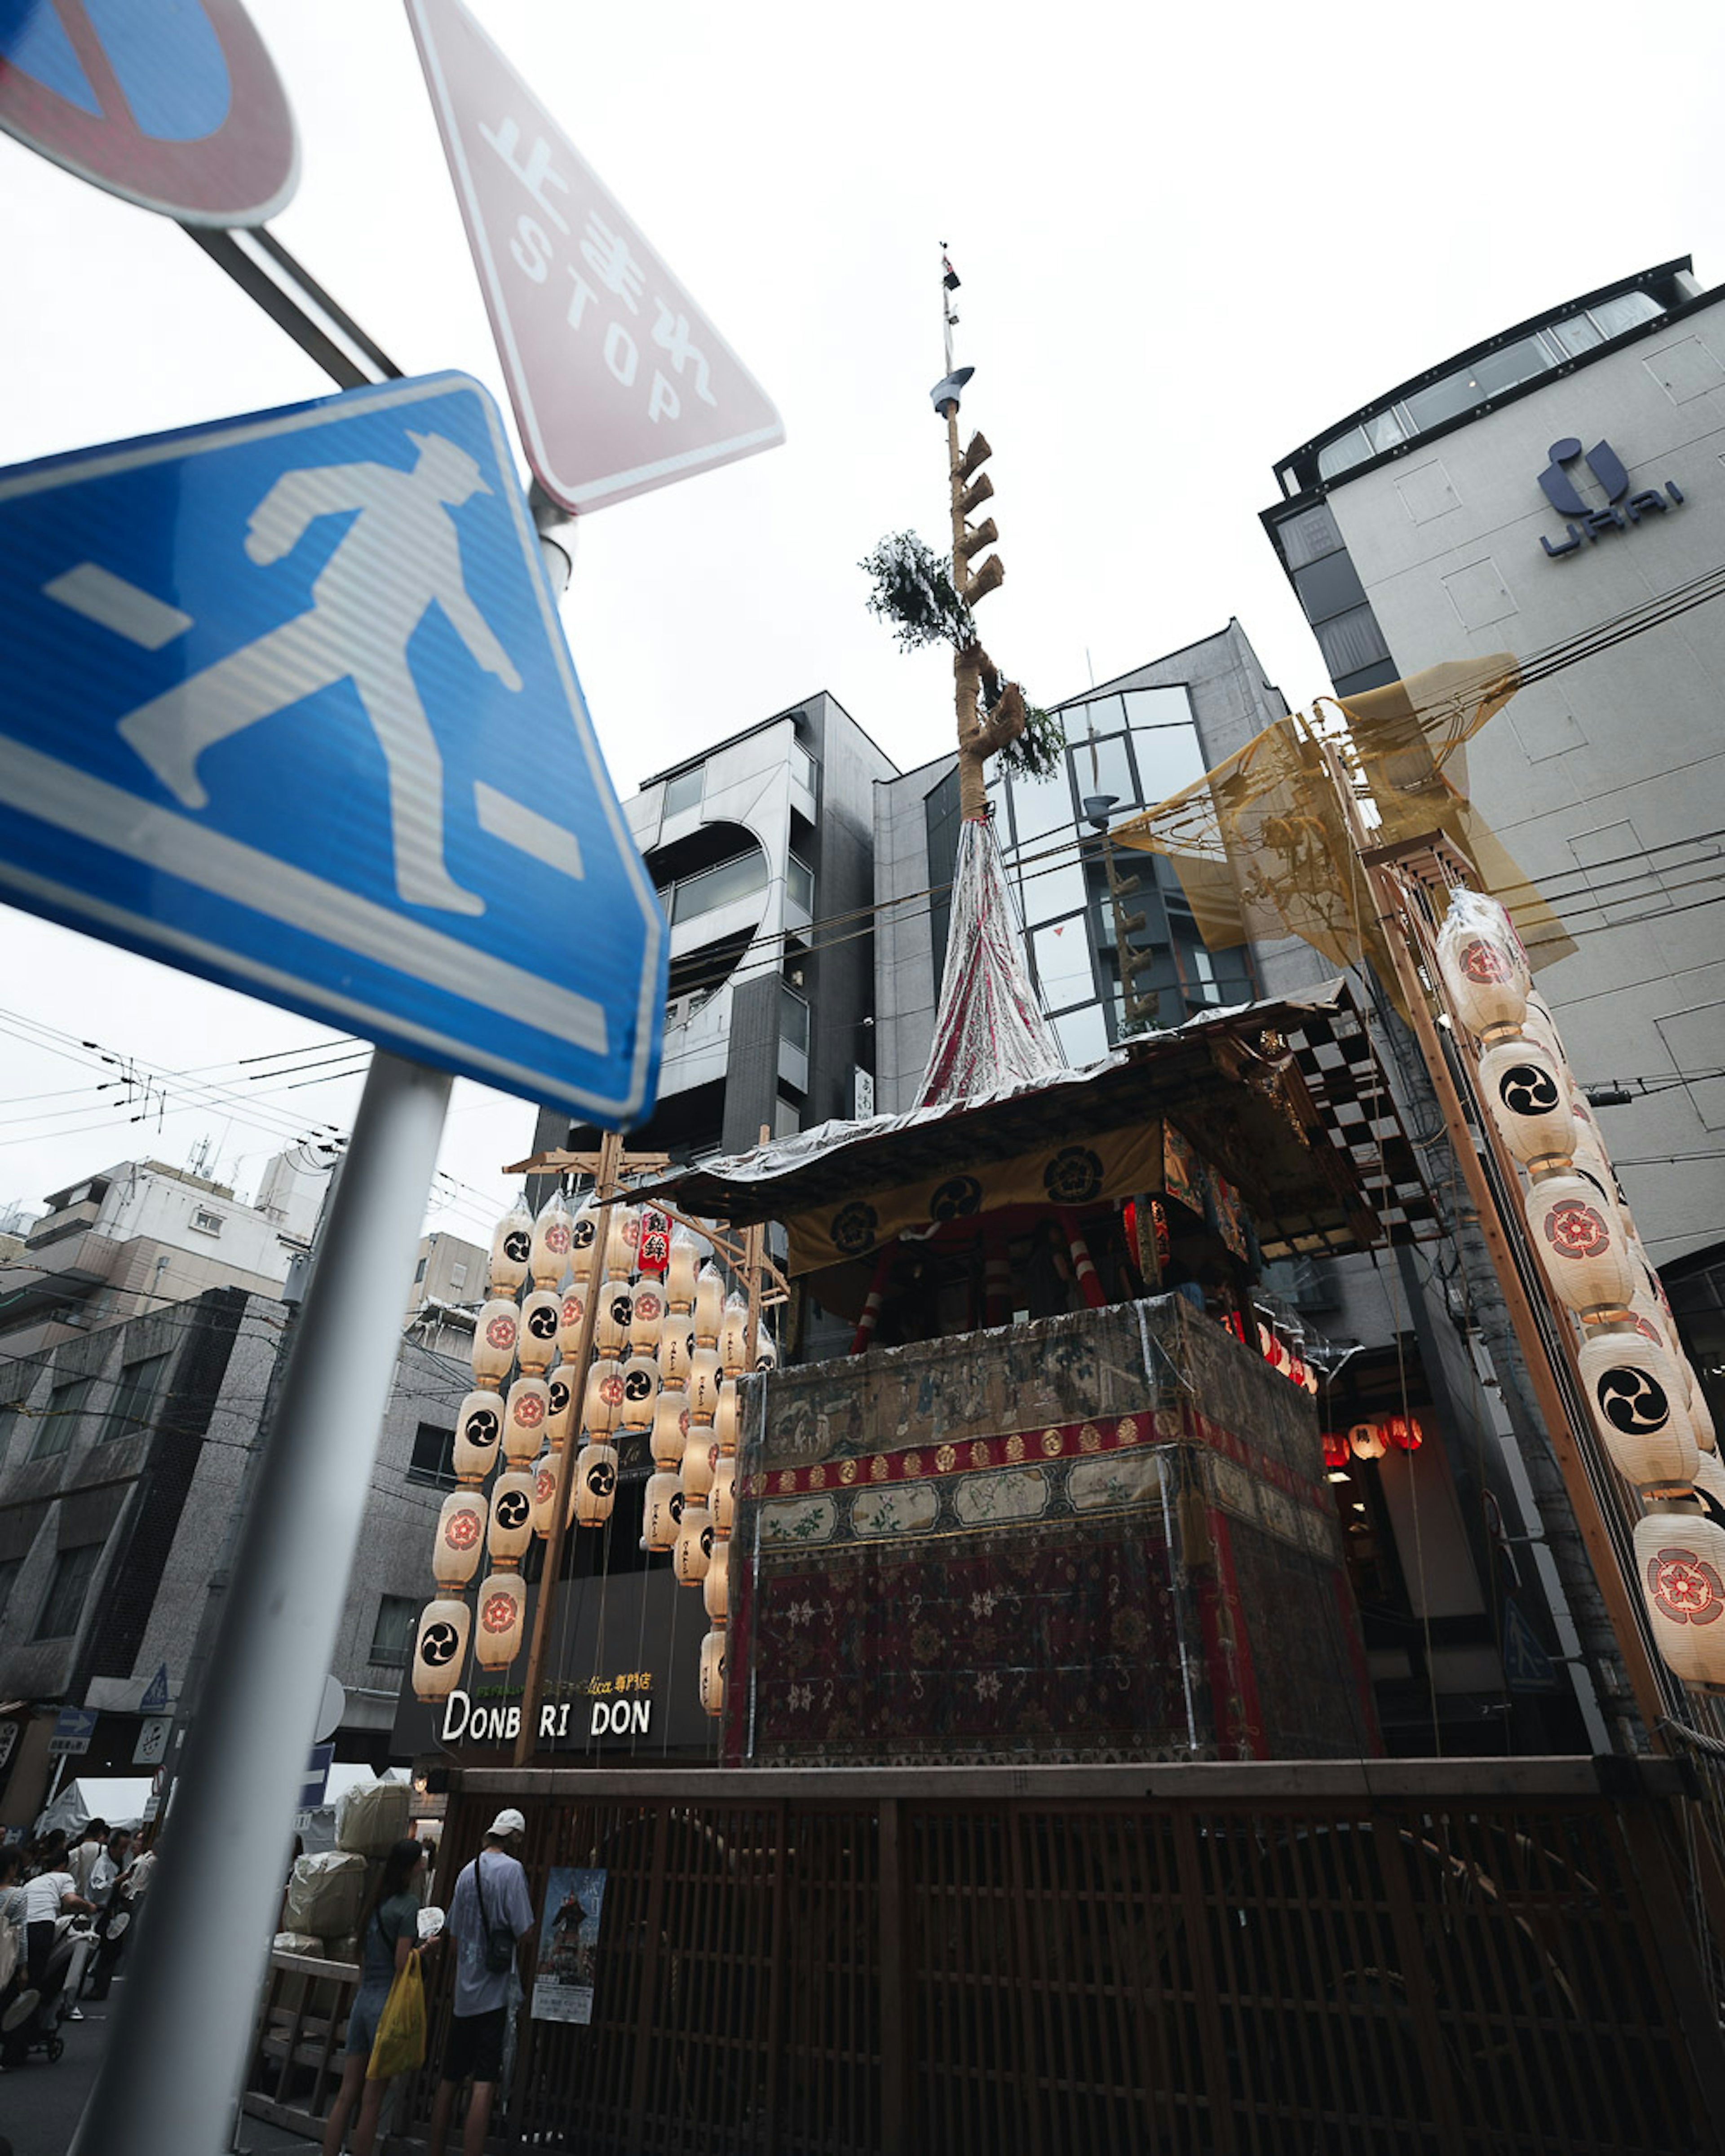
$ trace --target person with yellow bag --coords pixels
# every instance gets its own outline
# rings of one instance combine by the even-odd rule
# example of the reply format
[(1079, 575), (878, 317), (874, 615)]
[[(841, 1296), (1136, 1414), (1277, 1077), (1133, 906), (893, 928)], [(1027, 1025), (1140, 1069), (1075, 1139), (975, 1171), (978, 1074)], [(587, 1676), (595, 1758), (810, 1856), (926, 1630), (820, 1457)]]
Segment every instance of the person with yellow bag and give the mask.
[(382, 2104), (393, 2076), (422, 2064), (425, 2051), (426, 2020), (419, 1953), (437, 1943), (436, 1937), (418, 1945), (420, 1902), (418, 1887), (425, 1846), (410, 1837), (396, 1842), (389, 1852), (360, 1923), (361, 1981), (349, 2012), (342, 2080), (326, 2122), (322, 2156), (340, 2156), (344, 2133), (357, 2102), (359, 2107), (351, 2156), (372, 2156)]

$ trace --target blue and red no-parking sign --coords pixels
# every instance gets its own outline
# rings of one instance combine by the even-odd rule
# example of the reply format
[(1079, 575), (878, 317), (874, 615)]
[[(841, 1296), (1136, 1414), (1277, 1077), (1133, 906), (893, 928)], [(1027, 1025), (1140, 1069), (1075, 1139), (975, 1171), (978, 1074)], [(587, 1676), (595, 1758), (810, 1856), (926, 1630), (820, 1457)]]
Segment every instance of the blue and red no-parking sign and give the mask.
[(258, 225), (283, 208), (298, 180), (296, 142), (287, 99), (260, 37), (238, 0), (0, 0), (0, 127), (68, 170), (129, 201), (192, 224)]

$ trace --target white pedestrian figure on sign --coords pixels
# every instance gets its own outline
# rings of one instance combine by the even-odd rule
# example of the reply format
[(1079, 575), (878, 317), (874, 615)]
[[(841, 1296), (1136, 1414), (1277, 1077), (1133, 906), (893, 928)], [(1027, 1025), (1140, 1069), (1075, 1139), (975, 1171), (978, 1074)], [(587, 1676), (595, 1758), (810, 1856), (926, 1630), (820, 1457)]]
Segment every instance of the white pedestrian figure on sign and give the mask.
[(283, 474), (249, 517), (244, 551), (253, 562), (265, 566), (285, 557), (317, 518), (359, 512), (313, 583), (311, 608), (135, 710), (119, 721), (120, 734), (187, 808), (203, 808), (209, 797), (196, 773), (201, 754), (213, 745), (342, 680), (352, 680), (386, 758), (397, 890), (403, 902), (473, 916), (484, 912), (484, 901), (455, 883), (447, 872), (443, 838), (443, 762), (408, 663), (408, 644), (429, 608), (437, 603), (477, 664), (516, 692), (522, 680), (465, 588), (459, 536), (448, 511), (490, 489), (471, 456), (444, 436), (408, 433), (418, 456), (411, 471), (372, 462), (309, 468)]

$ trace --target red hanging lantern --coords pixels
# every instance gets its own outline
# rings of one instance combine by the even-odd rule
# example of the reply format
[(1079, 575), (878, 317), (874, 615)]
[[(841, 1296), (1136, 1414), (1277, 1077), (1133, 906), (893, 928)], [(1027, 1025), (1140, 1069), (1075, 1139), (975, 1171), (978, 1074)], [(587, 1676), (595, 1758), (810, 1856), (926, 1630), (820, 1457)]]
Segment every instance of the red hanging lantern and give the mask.
[(1419, 1450), (1424, 1440), (1424, 1434), (1418, 1419), (1413, 1416), (1390, 1415), (1381, 1419), (1379, 1426), (1387, 1442), (1406, 1454)]
[(1322, 1439), (1326, 1470), (1345, 1469), (1348, 1465), (1352, 1455), (1346, 1435), (1338, 1432), (1325, 1431)]

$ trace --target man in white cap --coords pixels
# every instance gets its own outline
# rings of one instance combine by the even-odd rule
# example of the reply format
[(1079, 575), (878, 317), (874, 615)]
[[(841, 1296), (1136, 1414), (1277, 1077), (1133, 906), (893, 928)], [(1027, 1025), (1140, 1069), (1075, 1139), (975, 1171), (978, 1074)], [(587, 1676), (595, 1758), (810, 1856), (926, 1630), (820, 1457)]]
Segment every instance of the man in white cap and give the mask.
[(455, 1942), (455, 1988), (451, 2025), (430, 2123), (428, 2156), (443, 2156), (454, 2098), (462, 2082), (471, 2076), (473, 2087), (464, 2130), (463, 2156), (481, 2156), (504, 2050), (509, 1985), (521, 1946), (532, 1935), (534, 1917), (525, 1872), (517, 1855), (526, 1826), (520, 1810), (506, 1807), (495, 1817), (480, 1855), (460, 1872), (449, 1906), (446, 1927)]

